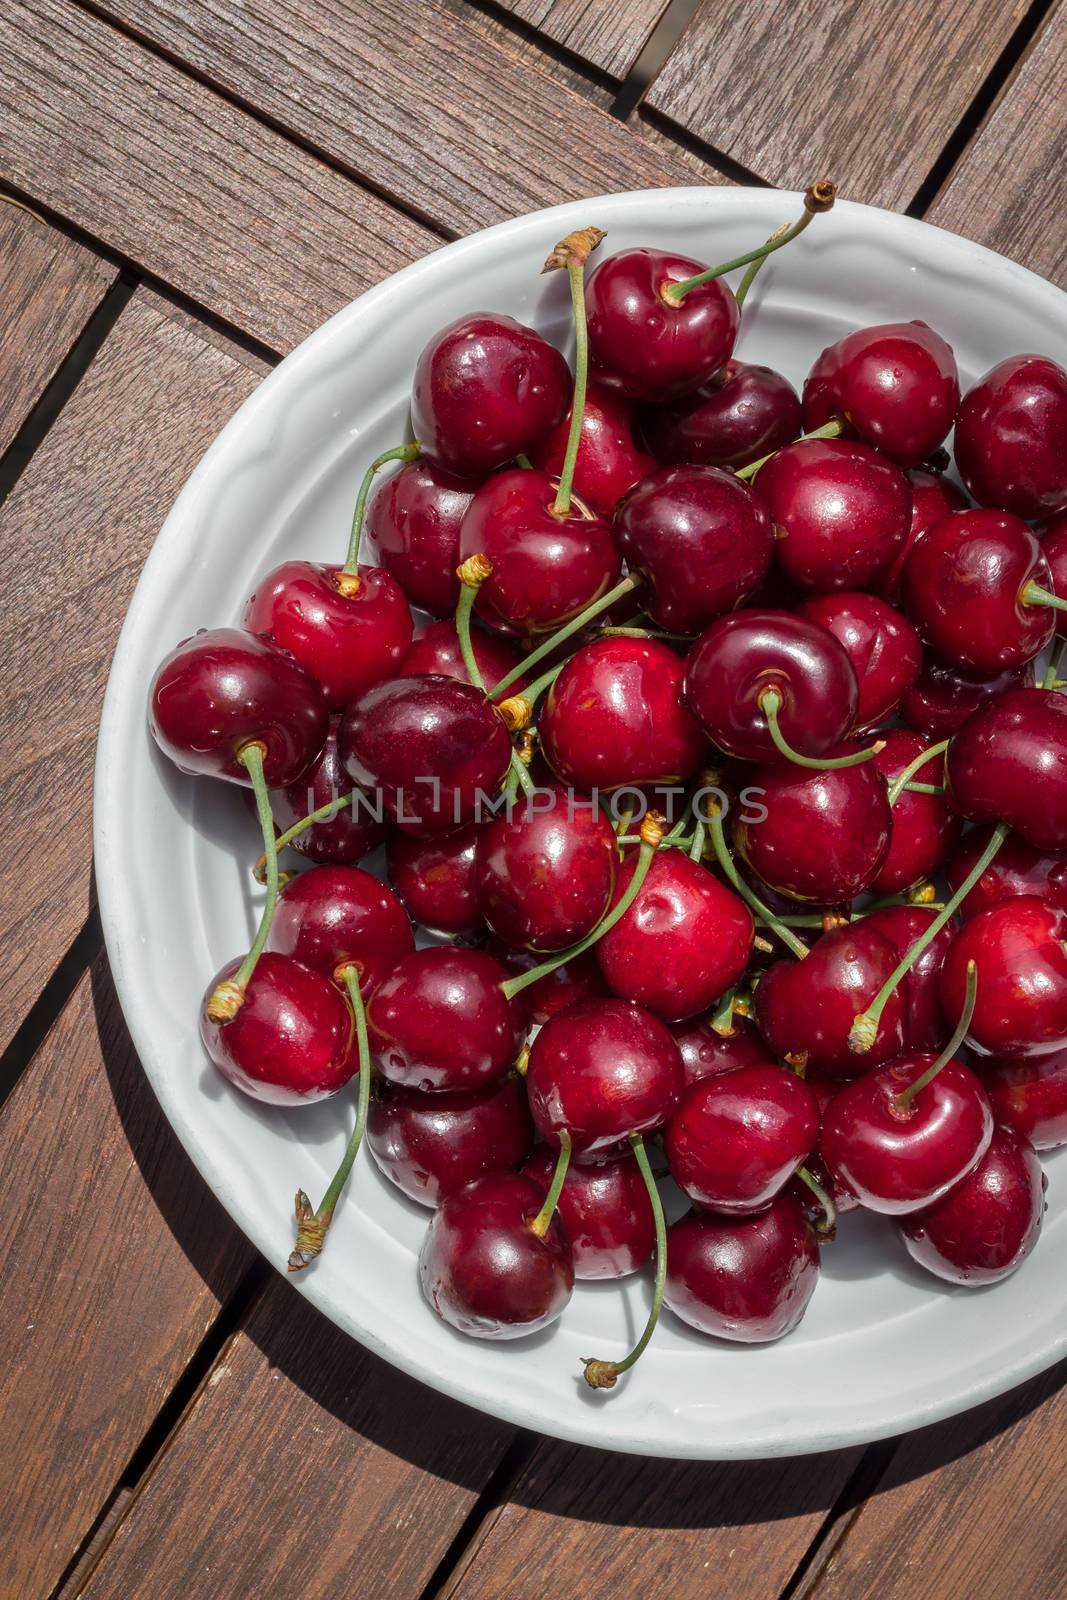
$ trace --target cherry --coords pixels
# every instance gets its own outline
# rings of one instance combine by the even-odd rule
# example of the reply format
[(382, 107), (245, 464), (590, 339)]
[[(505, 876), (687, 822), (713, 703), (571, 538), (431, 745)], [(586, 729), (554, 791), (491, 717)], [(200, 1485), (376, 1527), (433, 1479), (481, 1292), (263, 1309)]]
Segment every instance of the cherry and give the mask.
[[(956, 924), (950, 921), (943, 926), (921, 952), (899, 984), (898, 992), (904, 1004), (904, 1024), (903, 1047), (907, 1052), (926, 1052), (940, 1048), (950, 1032), (941, 1004), (939, 978), (945, 956), (953, 941), (957, 930)], [(898, 962), (903, 959), (938, 914), (934, 909), (921, 905), (886, 906), (863, 917), (864, 925), (885, 937), (893, 946)]]
[(615, 833), (603, 812), (560, 787), (540, 791), (509, 815), (500, 815), (482, 829), (477, 846), (476, 887), (481, 913), (492, 930), (509, 945), (545, 952), (562, 951), (587, 936), (600, 921), (612, 900), (618, 862)]
[(993, 675), (973, 674), (928, 655), (923, 673), (915, 685), (903, 697), (901, 711), (904, 721), (911, 727), (931, 740), (941, 740), (956, 732), (970, 714), (988, 699), (998, 696), (1007, 689), (1021, 685), (1029, 677), (1025, 667), (1009, 668)]
[[(655, 1244), (655, 1221), (649, 1197), (635, 1157), (629, 1152), (593, 1164), (569, 1166), (557, 1203), (558, 1213), (572, 1248), (575, 1276), (578, 1280), (617, 1280), (643, 1267), (652, 1257)], [(541, 1146), (524, 1166), (522, 1174), (547, 1195), (556, 1163), (551, 1150)]]
[(360, 868), (347, 866), (322, 866), (295, 876), (281, 889), (266, 948), (296, 960), (345, 986), (335, 975), (346, 966), (358, 968), (360, 991), (365, 1001), (397, 962), (414, 949), (412, 930), (402, 903), (388, 886)]
[(478, 840), (482, 824), (469, 824), (447, 834), (424, 839), (396, 830), (390, 833), (387, 846), (388, 876), (410, 916), (431, 932), (448, 937), (469, 938), (481, 933), (484, 927), (477, 890), (475, 866)]
[[(992, 861), (961, 903), (960, 910), (965, 919), (1005, 900), (1022, 895), (1037, 896), (1067, 911), (1067, 852), (1057, 853), (1035, 849), (1017, 834), (1011, 833), (1007, 838)], [(972, 830), (960, 841), (946, 865), (945, 874), (951, 889), (956, 890), (990, 842), (993, 828), (985, 825)]]
[(898, 991), (885, 1006), (871, 1054), (861, 1064), (849, 1048), (849, 1035), (856, 1013), (867, 1004), (894, 969), (899, 957), (890, 939), (863, 919), (823, 934), (802, 960), (779, 960), (760, 978), (755, 997), (755, 1021), (769, 1048), (806, 1071), (811, 1068), (836, 1077), (850, 1077), (872, 1065), (889, 1060), (899, 1052), (904, 1043), (905, 1001)]
[(918, 466), (937, 450), (952, 428), (960, 402), (959, 376), (951, 346), (924, 322), (916, 320), (858, 329), (825, 349), (812, 367), (803, 390), (803, 426), (810, 432), (836, 417), (844, 420), (854, 434), (904, 467)]
[(1067, 508), (1067, 372), (1050, 359), (1020, 354), (996, 364), (965, 396), (958, 416), (954, 445), (957, 466), (971, 495), (980, 503), (1028, 519), (1047, 517)]
[(907, 619), (880, 597), (862, 592), (849, 591), (809, 597), (796, 608), (799, 616), (829, 631), (846, 650), (859, 684), (859, 704), (855, 722), (856, 729), (872, 729), (886, 720), (917, 681), (923, 668), (923, 653), (919, 636)]
[(325, 745), (319, 755), (302, 777), (286, 787), (271, 790), (270, 805), (276, 827), (286, 835), (309, 814), (339, 801), (333, 816), (293, 832), (286, 841), (292, 848), (316, 863), (331, 865), (353, 864), (377, 848), (384, 837), (384, 826), (377, 816), (374, 804), (360, 791), (354, 791), (341, 763), (338, 748), (339, 717), (331, 717)]
[(962, 824), (942, 793), (927, 793), (912, 789), (899, 781), (912, 773), (916, 760), (929, 750), (934, 758), (915, 771), (915, 780), (936, 787), (944, 762), (936, 760), (937, 746), (929, 746), (921, 736), (901, 727), (886, 731), (883, 748), (872, 760), (889, 785), (892, 828), (889, 853), (869, 887), (878, 896), (891, 896), (933, 875), (941, 868), (961, 836)]
[(751, 1065), (774, 1065), (774, 1058), (762, 1041), (754, 1025), (735, 1014), (731, 1019), (729, 1033), (720, 1033), (706, 1018), (691, 1018), (672, 1026), (671, 1031), (681, 1054), (687, 1088), (702, 1079)]
[[(1061, 600), (1067, 600), (1067, 513), (1057, 518), (1049, 525), (1042, 538), (1042, 553), (1050, 568), (1052, 592)], [(1067, 637), (1067, 616), (1062, 611), (1057, 613), (1057, 634), (1061, 637)]]
[(417, 1090), (459, 1090), (477, 1087), (502, 1077), (512, 1067), (523, 1041), (526, 1019), (525, 1004), (507, 997), (502, 987), (508, 971), (487, 952), (442, 947), (417, 950), (399, 960), (373, 994), (366, 1012), (373, 1063), (389, 1081)]
[(1023, 1057), (1040, 1056), (1061, 1050), (1067, 1042), (1067, 911), (1030, 896), (1021, 896), (997, 904), (966, 921), (946, 956), (940, 975), (942, 1002), (948, 1015), (958, 1015), (969, 962), (978, 968), (978, 998), (967, 1043), (981, 1054)]
[(939, 472), (913, 467), (906, 473), (912, 494), (910, 526), (907, 540), (893, 562), (879, 581), (879, 589), (889, 600), (895, 600), (899, 594), (904, 566), (910, 550), (926, 531), (954, 511), (968, 507), (968, 499), (958, 487)]
[(867, 445), (833, 438), (799, 440), (777, 452), (760, 468), (755, 484), (758, 495), (766, 503), (777, 532), (776, 561), (787, 578), (802, 590), (816, 592), (866, 588), (882, 577), (906, 542), (910, 524), (911, 489), (901, 469)]
[(240, 964), (238, 959), (226, 964), (208, 986), (200, 1020), (201, 1038), (211, 1059), (229, 1081), (255, 1099), (268, 1104), (290, 1106), (322, 1099), (339, 1091), (359, 1069), (353, 1016), (347, 1001), (331, 981), (289, 956), (267, 952), (261, 956), (243, 991), (244, 1001), (232, 1017), (217, 1022), (207, 1009), (219, 987), (233, 981)]
[[(465, 682), (471, 681), (463, 656), (454, 620), (431, 622), (415, 637), (402, 662), (398, 675), (408, 677), (426, 675), (441, 675)], [(475, 659), (485, 684), (491, 687), (506, 675), (520, 669), (513, 681), (514, 692), (518, 693), (528, 681), (521, 671), (521, 658), (517, 651), (501, 637), (476, 629), (471, 631), (471, 643)]]
[(371, 1100), (367, 1125), (367, 1142), (382, 1173), (414, 1202), (435, 1207), (443, 1196), (486, 1174), (517, 1171), (532, 1149), (533, 1129), (522, 1080), (514, 1073), (484, 1087), (452, 1093), (424, 1092), (385, 1082), (379, 1083)]
[[(531, 1022), (541, 1025), (566, 1008), (584, 1001), (605, 997), (609, 994), (593, 948), (571, 958), (531, 984), (523, 992)], [(491, 939), (489, 949), (515, 976), (530, 971), (540, 963), (540, 957), (533, 952), (514, 949), (495, 939)]]
[(803, 1316), (818, 1280), (820, 1256), (816, 1235), (797, 1196), (785, 1190), (777, 1195), (768, 1209), (756, 1216), (729, 1217), (690, 1212), (669, 1228), (667, 1281), (664, 1298), (669, 1308), (686, 1323), (706, 1334), (746, 1344), (775, 1341), (795, 1328)]
[(563, 416), (570, 398), (570, 377), (563, 355), (537, 332), (509, 317), (494, 313), (475, 313), (460, 318), (437, 333), (422, 351), (415, 370), (411, 409), (413, 430), (427, 452), (449, 472), (477, 482), (521, 453), (529, 453)]
[(981, 705), (966, 721), (950, 743), (945, 763), (952, 800), (962, 815), (975, 822), (1005, 821), (1038, 851), (1067, 851), (1067, 696), (1033, 687), (1007, 691)]
[[(753, 917), (747, 906), (704, 867), (677, 849), (658, 852), (630, 909), (596, 945), (597, 958), (610, 990), (623, 998), (636, 1002), (667, 1022), (680, 1022), (709, 1007), (739, 981), (750, 960), (754, 934)], [(620, 899), (633, 874), (637, 858), (632, 854), (620, 867), (614, 900)]]
[(819, 1131), (819, 1108), (814, 1095), (801, 1078), (777, 1066), (753, 1065), (707, 1078), (689, 1087), (666, 1129), (665, 1148), (672, 1177), (693, 1201), (718, 1213), (751, 1214), (766, 1207), (811, 1153)]
[(441, 675), (430, 674), (395, 679), (371, 689), (348, 707), (341, 725), (338, 744), (346, 771), (355, 782), (372, 791), (380, 791), (386, 808), (400, 826), (432, 833), (446, 832), (475, 817), (480, 795), (493, 796), (510, 765), (511, 741), (499, 712), (478, 688)]
[(571, 1248), (562, 1224), (553, 1216), (543, 1234), (535, 1230), (543, 1195), (537, 1185), (519, 1174), (495, 1174), (480, 1177), (445, 1196), (433, 1214), (419, 1257), (419, 1279), (426, 1299), (442, 1319), (469, 1336), (497, 1339), (516, 1339), (548, 1326), (560, 1316), (572, 1296), (574, 1272)]
[(897, 1226), (911, 1258), (938, 1277), (955, 1284), (977, 1286), (998, 1281), (1013, 1273), (1034, 1248), (1041, 1230), (1046, 1182), (1036, 1153), (1030, 1142), (1008, 1128), (997, 1127), (980, 1162), (956, 1188), (929, 1208), (902, 1219)]
[(1031, 1142), (1037, 1150), (1050, 1150), (1067, 1144), (1067, 1048), (1040, 1057), (1016, 1058), (984, 1058), (979, 1063), (980, 1076), (998, 1123), (1010, 1128)]
[(649, 582), (648, 615), (657, 626), (685, 634), (696, 633), (716, 617), (735, 608), (752, 592), (770, 567), (773, 551), (772, 527), (765, 508), (746, 484), (717, 468), (682, 465), (656, 471), (632, 489), (618, 507), (614, 524), (615, 538), (631, 572), (640, 572)]
[(932, 648), (948, 661), (969, 672), (992, 673), (1026, 663), (1051, 640), (1056, 622), (1048, 604), (1051, 574), (1037, 538), (1022, 520), (1008, 513), (985, 510), (956, 511), (925, 533), (909, 554), (903, 577), (907, 610)]
[(697, 721), (681, 706), (680, 692), (685, 663), (662, 642), (652, 639), (609, 637), (581, 649), (563, 669), (547, 694), (538, 725), (543, 752), (558, 777), (581, 791), (608, 790), (626, 785), (678, 782), (694, 775), (702, 760), (706, 744)]
[(640, 433), (653, 456), (666, 465), (700, 465), (735, 470), (755, 462), (795, 439), (801, 430), (801, 405), (793, 386), (774, 369), (732, 359), (697, 392), (663, 407), (644, 407), (639, 418)]
[[(591, 383), (587, 389), (573, 482), (574, 494), (599, 517), (610, 518), (623, 494), (656, 467), (656, 461), (637, 446), (634, 439), (632, 408), (624, 399), (599, 384)], [(558, 477), (564, 465), (571, 420), (570, 411), (531, 454), (534, 465), (553, 477)]]
[(457, 477), (429, 457), (423, 457), (407, 464), (376, 487), (367, 505), (365, 527), (368, 545), (381, 567), (396, 581), (409, 603), (442, 618), (453, 612), (460, 594), (456, 570), (460, 560), (459, 547), (460, 526), (478, 485)]

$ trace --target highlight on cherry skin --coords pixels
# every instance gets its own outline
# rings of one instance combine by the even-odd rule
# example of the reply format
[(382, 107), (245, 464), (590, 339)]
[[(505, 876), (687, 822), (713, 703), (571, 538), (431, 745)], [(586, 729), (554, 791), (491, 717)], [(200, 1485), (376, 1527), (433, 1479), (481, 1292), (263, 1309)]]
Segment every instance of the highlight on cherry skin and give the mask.
[(682, 257), (655, 239), (618, 251), (592, 223), (559, 240), (543, 264), (573, 325), (565, 349), (499, 309), (474, 307), (430, 338), (412, 373), (410, 431), (352, 475), (351, 508), (329, 563), (297, 551), (267, 572), (250, 563), (244, 607), (176, 646), (160, 665), (148, 696), (151, 737), (184, 778), (239, 785), (258, 824), (246, 851), (255, 926), (207, 982), (198, 1020), (204, 1048), (230, 1090), (289, 1112), (334, 1095), (345, 1149), (322, 1193), (296, 1192), (293, 1236), (277, 1241), (292, 1273), (309, 1272), (323, 1248), (358, 1251), (362, 1217), (343, 1197), (362, 1150), (394, 1189), (426, 1212), (417, 1272), (427, 1310), (465, 1336), (516, 1344), (582, 1309), (585, 1284), (645, 1276), (647, 1315), (631, 1347), (590, 1350), (576, 1376), (596, 1390), (650, 1393), (638, 1363), (664, 1317), (707, 1350), (787, 1337), (818, 1290), (821, 1261), (863, 1208), (893, 1218), (883, 1245), (869, 1245), (872, 1276), (890, 1263), (894, 1230), (918, 1267), (957, 1286), (997, 1283), (1042, 1251), (1046, 1153), (1067, 1141), (1067, 372), (1042, 354), (1011, 352), (971, 383), (941, 332), (909, 316), (847, 331), (804, 372), (782, 374), (751, 359), (760, 313), (745, 302), (766, 263), (787, 283), (790, 245), (834, 203), (834, 185), (816, 182), (773, 235), (726, 259)]

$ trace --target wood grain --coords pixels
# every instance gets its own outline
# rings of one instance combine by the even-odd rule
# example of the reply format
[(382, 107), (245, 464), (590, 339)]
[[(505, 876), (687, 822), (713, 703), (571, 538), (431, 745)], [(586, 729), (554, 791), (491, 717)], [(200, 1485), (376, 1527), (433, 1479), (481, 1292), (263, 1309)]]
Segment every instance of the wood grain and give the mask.
[(511, 56), (525, 68), (546, 74), (593, 104), (607, 110), (616, 96), (617, 86), (599, 74), (593, 74), (582, 64), (561, 53), (552, 53), (544, 41), (516, 28), (504, 14), (473, 4), (468, 0), (436, 0), (437, 4), (486, 41), (495, 49)]
[(499, 0), (507, 9), (574, 54), (590, 62), (619, 81), (628, 74), (647, 40), (666, 8), (667, 0)]
[(983, 124), (956, 165), (927, 215), (927, 219), (986, 244), (1067, 288), (1067, 237), (1061, 223), (1067, 204), (1067, 120), (1064, 115), (1064, 93), (1067, 82), (1067, 4), (1056, 4)]
[(0, 1593), (6, 1596), (46, 1596), (55, 1585), (155, 1415), (217, 1313), (252, 1260), (252, 1253), (177, 1146), (129, 1043), (103, 957), (82, 981), (0, 1115), (0, 1199), (5, 1231), (4, 1286), (0, 1301), (0, 1505)]
[(0, 940), (5, 950), (4, 986), (0, 1000), (0, 1044), (5, 1045), (84, 920), (89, 902), (91, 787), (97, 719), (107, 672), (120, 624), (144, 557), (181, 484), (222, 424), (253, 389), (266, 368), (217, 336), (204, 337), (190, 319), (141, 290), (123, 312), (101, 351), (0, 511), (0, 569), (5, 573), (5, 602), (0, 614), (0, 658), (18, 667), (0, 677), (0, 725), (5, 759), (0, 777), (0, 820), (5, 844), (0, 856)]
[(149, 1595), (155, 1600), (328, 1600), (345, 1595), (373, 1600), (412, 1600), (420, 1594), (509, 1443), (510, 1430), (434, 1394), (367, 1353), (322, 1318), (285, 1283), (275, 1280), (241, 1332), (223, 1353), (169, 1448), (134, 1505), (84, 1593), (93, 1600)]
[(1018, 9), (1002, 0), (945, 0), (934, 6), (923, 0), (772, 0), (746, 8), (742, 27), (734, 0), (705, 0), (650, 90), (647, 104), (764, 179), (784, 187), (801, 188), (824, 174), (836, 178), (843, 196), (901, 209), (910, 202), (1019, 21)]

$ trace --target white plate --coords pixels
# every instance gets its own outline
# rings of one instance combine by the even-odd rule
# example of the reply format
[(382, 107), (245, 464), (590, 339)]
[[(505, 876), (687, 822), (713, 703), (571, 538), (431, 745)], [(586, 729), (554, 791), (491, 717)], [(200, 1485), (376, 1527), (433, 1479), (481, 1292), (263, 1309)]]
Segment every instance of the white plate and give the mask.
[[(337, 559), (343, 551), (355, 488), (371, 457), (404, 437), (410, 377), (421, 346), (437, 328), (468, 310), (509, 312), (568, 343), (566, 275), (539, 276), (540, 263), (559, 236), (589, 222), (609, 230), (607, 249), (655, 243), (710, 261), (740, 253), (798, 214), (798, 197), (764, 190), (696, 187), (608, 196), (540, 212), (487, 230), (414, 263), (343, 310), (288, 357), (238, 412), (188, 481), (150, 553), (119, 641), (106, 696), (96, 770), (95, 859), (107, 946), (126, 1019), (148, 1076), (183, 1145), (235, 1221), (280, 1271), (291, 1247), (293, 1191), (321, 1192), (342, 1151), (352, 1110), (347, 1097), (290, 1114), (260, 1107), (226, 1085), (200, 1051), (196, 1012), (208, 977), (247, 945), (257, 905), (248, 868), (259, 847), (239, 793), (227, 785), (182, 777), (156, 753), (146, 730), (146, 690), (162, 653), (199, 627), (238, 622), (246, 593), (284, 556)], [(462, 1339), (434, 1317), (420, 1298), (414, 1265), (427, 1214), (405, 1200), (363, 1159), (319, 1261), (296, 1281), (302, 1293), (364, 1345), (435, 1387), (514, 1424), (597, 1446), (674, 1457), (723, 1458), (786, 1455), (866, 1442), (956, 1413), (1020, 1382), (1067, 1352), (1067, 1164), (1051, 1160), (1046, 1232), (1034, 1256), (1006, 1283), (978, 1292), (952, 1289), (919, 1272), (879, 1218), (848, 1216), (799, 1331), (774, 1346), (747, 1348), (707, 1341), (666, 1314), (647, 1355), (613, 1393), (592, 1393), (581, 1379), (580, 1357), (622, 1355), (644, 1318), (650, 1290), (644, 1277), (623, 1286), (579, 1286), (560, 1325), (532, 1339), (499, 1345)], [(966, 382), (1009, 353), (1032, 350), (1067, 359), (1067, 298), (1042, 280), (980, 247), (922, 223), (858, 205), (841, 204), (766, 265), (747, 307), (738, 354), (782, 369), (798, 385), (821, 347), (855, 326), (921, 316), (953, 343)]]

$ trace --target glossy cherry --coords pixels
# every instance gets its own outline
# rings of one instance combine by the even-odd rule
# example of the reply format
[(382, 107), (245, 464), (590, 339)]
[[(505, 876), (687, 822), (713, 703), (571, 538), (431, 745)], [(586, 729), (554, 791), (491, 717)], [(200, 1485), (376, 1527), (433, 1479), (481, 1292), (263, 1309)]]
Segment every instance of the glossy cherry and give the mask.
[(975, 822), (1005, 821), (1037, 850), (1067, 851), (1067, 697), (1059, 692), (1033, 688), (1013, 689), (983, 703), (965, 722), (948, 747), (946, 767), (953, 802), (962, 815)]
[(982, 1058), (978, 1064), (978, 1070), (998, 1123), (1011, 1128), (1030, 1141), (1037, 1150), (1050, 1150), (1067, 1144), (1067, 1048), (1038, 1057), (1020, 1058)]
[(389, 1081), (418, 1090), (457, 1090), (473, 1088), (501, 1078), (514, 1064), (525, 1034), (526, 1010), (521, 998), (507, 999), (501, 986), (509, 974), (502, 964), (487, 952), (443, 946), (417, 950), (400, 960), (372, 995), (366, 1013), (373, 1062)]
[[(330, 865), (354, 864), (375, 849), (385, 837), (385, 829), (373, 800), (360, 791), (338, 809), (333, 817), (305, 828), (292, 839), (290, 847), (316, 863)], [(270, 803), (277, 830), (285, 832), (310, 813), (353, 791), (353, 785), (342, 765), (338, 748), (339, 718), (331, 717), (326, 741), (319, 755), (299, 779), (288, 786), (271, 790)]]
[(510, 1074), (482, 1088), (452, 1093), (424, 1092), (384, 1081), (377, 1085), (370, 1103), (366, 1137), (371, 1152), (382, 1173), (414, 1202), (435, 1207), (443, 1196), (484, 1175), (518, 1170), (532, 1149), (533, 1129), (522, 1079)]
[(961, 406), (954, 441), (957, 466), (970, 493), (980, 504), (1011, 512), (1027, 520), (1048, 517), (1067, 508), (1067, 372), (1054, 362), (1041, 356), (1021, 355), (1008, 358), (991, 369), (966, 395)]
[(978, 977), (977, 1000), (967, 1042), (981, 1054), (1022, 1057), (1039, 1056), (1063, 1050), (1067, 1042), (1067, 911), (1027, 895), (1001, 902), (965, 922), (947, 954), (941, 972), (941, 996), (946, 1013), (952, 1017), (961, 1011), (968, 962), (976, 964)]
[(735, 1014), (730, 1021), (731, 1032), (724, 1034), (717, 1031), (708, 1018), (691, 1018), (672, 1026), (671, 1031), (681, 1054), (687, 1087), (705, 1078), (749, 1065), (775, 1065), (775, 1059), (761, 1038), (753, 1023)]
[[(767, 814), (763, 821), (749, 822), (742, 811), (734, 825), (734, 841), (741, 855), (756, 874), (775, 889), (802, 900), (831, 904), (848, 901), (871, 886), (889, 854), (892, 822), (885, 779), (870, 760), (864, 764), (827, 771), (811, 771), (785, 763), (756, 767), (750, 781), (752, 789), (764, 790), (758, 801)], [(855, 747), (842, 744), (828, 752), (831, 757), (851, 753)]]
[[(1067, 853), (1037, 850), (1014, 831), (1006, 839), (989, 865), (961, 903), (960, 912), (965, 919), (1003, 901), (1022, 895), (1037, 896), (1067, 911)], [(958, 888), (991, 840), (992, 826), (972, 828), (960, 841), (946, 864), (945, 875), (951, 890)]]
[[(572, 1248), (575, 1277), (579, 1280), (618, 1280), (650, 1262), (655, 1246), (655, 1224), (649, 1196), (635, 1158), (629, 1151), (596, 1163), (570, 1165), (557, 1204), (558, 1213)], [(523, 1168), (523, 1174), (547, 1195), (557, 1160), (553, 1152), (546, 1146), (539, 1148)]]
[(403, 905), (389, 886), (356, 866), (322, 866), (294, 876), (281, 889), (266, 948), (292, 958), (336, 981), (337, 970), (350, 965), (359, 968), (359, 989), (365, 1000), (399, 960), (414, 949), (413, 932)]
[(828, 630), (845, 649), (858, 679), (859, 704), (854, 727), (858, 729), (875, 728), (887, 719), (918, 680), (923, 666), (922, 646), (917, 632), (902, 614), (880, 597), (857, 590), (809, 597), (797, 607), (797, 615)]
[[(528, 986), (522, 993), (532, 1023), (543, 1024), (559, 1012), (578, 1003), (607, 996), (608, 992), (594, 950), (590, 949), (562, 964)], [(530, 970), (541, 962), (542, 957), (531, 951), (517, 950), (492, 937), (489, 942), (489, 949), (504, 965), (513, 976)]]
[(571, 792), (555, 785), (517, 803), (510, 815), (503, 814), (482, 827), (477, 847), (476, 886), (481, 913), (489, 927), (509, 945), (545, 952), (559, 952), (580, 941), (594, 929), (611, 903), (619, 863), (615, 832), (603, 811), (580, 802)]
[(755, 1020), (763, 1038), (776, 1055), (787, 1057), (800, 1068), (847, 1078), (896, 1056), (904, 1044), (905, 1001), (898, 989), (883, 1010), (873, 1050), (861, 1059), (849, 1050), (848, 1037), (856, 1014), (864, 1009), (892, 973), (900, 957), (887, 935), (870, 926), (867, 918), (823, 934), (802, 961), (783, 959), (771, 966), (756, 985)]
[[(441, 675), (469, 683), (470, 679), (463, 657), (455, 624), (451, 619), (429, 623), (414, 639), (403, 659), (398, 676)], [(471, 631), (472, 650), (486, 687), (490, 689), (516, 667), (521, 659), (518, 651), (501, 637), (474, 627)], [(520, 675), (513, 681), (511, 693), (519, 693), (527, 681), (525, 675)]]
[[(962, 823), (944, 794), (931, 794), (906, 788), (895, 794), (891, 807), (892, 827), (889, 853), (869, 887), (878, 896), (894, 895), (939, 872), (961, 836)], [(883, 748), (871, 762), (884, 776), (891, 789), (915, 759), (931, 746), (919, 735), (901, 727), (886, 730)], [(915, 773), (915, 781), (940, 786), (944, 768), (943, 759), (933, 757)]]
[[(904, 1004), (904, 1026), (903, 1049), (909, 1053), (938, 1050), (947, 1039), (951, 1030), (946, 1020), (940, 997), (940, 972), (946, 955), (954, 940), (958, 924), (949, 920), (923, 950), (900, 982), (897, 992)], [(863, 917), (863, 924), (888, 939), (894, 948), (897, 961), (902, 960), (938, 914), (926, 906), (901, 905), (881, 908)]]
[(815, 1096), (800, 1077), (777, 1066), (753, 1065), (708, 1078), (689, 1087), (666, 1129), (665, 1148), (672, 1177), (693, 1201), (716, 1212), (739, 1215), (751, 1214), (765, 1208), (812, 1152), (820, 1128), (819, 1108)]
[(892, 563), (878, 581), (878, 589), (889, 599), (895, 601), (899, 595), (905, 561), (910, 550), (926, 531), (954, 511), (965, 509), (969, 503), (962, 491), (941, 473), (916, 466), (906, 473), (911, 490), (911, 515), (907, 540)]
[[(618, 395), (596, 383), (589, 383), (587, 388), (573, 486), (574, 494), (598, 516), (610, 519), (620, 499), (635, 484), (656, 468), (657, 462), (634, 442), (632, 407)], [(558, 478), (565, 456), (570, 424), (570, 410), (532, 453), (533, 464), (554, 478)]]
[(932, 741), (944, 739), (956, 732), (971, 713), (987, 700), (1027, 681), (1029, 675), (1025, 666), (1011, 668), (992, 675), (970, 673), (928, 654), (922, 675), (901, 700), (901, 714), (906, 724)]
[(846, 421), (850, 432), (904, 467), (918, 466), (940, 447), (953, 425), (960, 402), (959, 376), (951, 346), (922, 320), (878, 325), (854, 331), (825, 349), (816, 361), (803, 387), (803, 424), (806, 432), (820, 427), (835, 417)]
[(735, 471), (760, 459), (796, 439), (801, 430), (801, 404), (789, 380), (771, 368), (730, 359), (698, 392), (663, 406), (643, 407), (639, 420), (640, 433), (653, 456), (666, 465), (700, 465)]
[(459, 536), (461, 523), (478, 485), (458, 477), (426, 456), (407, 464), (375, 487), (366, 506), (365, 537), (369, 552), (400, 587), (409, 603), (440, 618), (453, 613), (458, 597)]
[(483, 931), (484, 925), (477, 891), (475, 867), (478, 838), (482, 830), (482, 824), (472, 823), (444, 835), (421, 838), (396, 830), (390, 832), (387, 847), (387, 866), (389, 878), (411, 917), (432, 933), (455, 938), (471, 938)]

